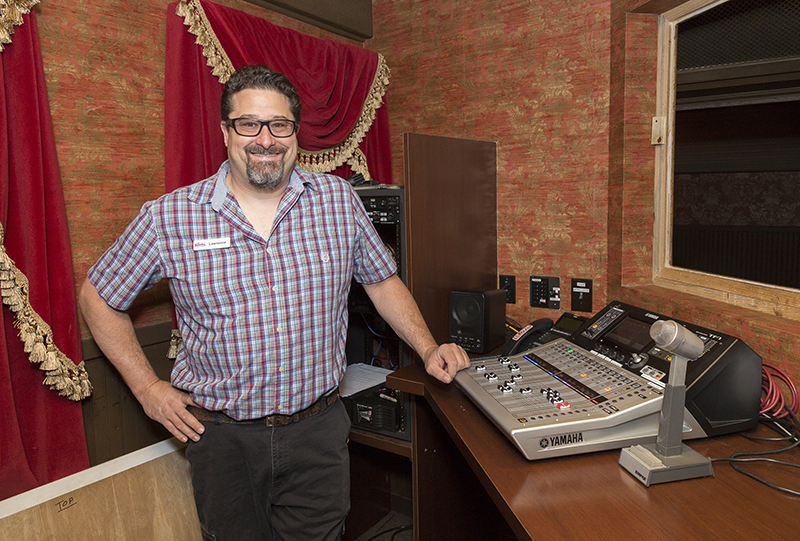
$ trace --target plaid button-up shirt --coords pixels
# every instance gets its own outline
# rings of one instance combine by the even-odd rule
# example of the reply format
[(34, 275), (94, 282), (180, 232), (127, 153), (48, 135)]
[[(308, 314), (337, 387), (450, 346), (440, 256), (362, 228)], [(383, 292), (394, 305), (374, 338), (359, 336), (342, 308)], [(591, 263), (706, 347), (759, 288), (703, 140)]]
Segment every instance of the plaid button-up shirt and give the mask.
[(346, 368), (345, 349), (348, 319), (347, 300), (352, 278), (367, 284), (379, 282), (395, 274), (396, 264), (371, 223), (357, 195), (344, 180), (328, 175), (313, 174), (296, 168), (280, 204), (269, 240), (258, 236), (224, 182), (230, 167), (226, 161), (214, 176), (145, 204), (136, 219), (88, 272), (89, 280), (112, 308), (126, 311), (140, 292), (167, 277), (183, 341), (171, 377), (173, 385), (190, 393), (198, 404), (210, 410), (220, 410), (241, 421), (275, 413), (290, 414), (304, 408), (338, 384)]

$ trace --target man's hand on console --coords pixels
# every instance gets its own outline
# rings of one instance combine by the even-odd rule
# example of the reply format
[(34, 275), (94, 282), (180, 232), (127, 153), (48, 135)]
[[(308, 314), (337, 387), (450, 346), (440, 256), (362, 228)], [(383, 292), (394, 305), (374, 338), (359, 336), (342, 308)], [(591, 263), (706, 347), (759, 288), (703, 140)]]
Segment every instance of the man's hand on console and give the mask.
[(450, 383), (453, 379), (458, 371), (468, 367), (470, 364), (470, 360), (466, 352), (458, 345), (451, 343), (447, 343), (436, 347), (432, 347), (426, 350), (423, 360), (426, 371), (428, 374), (445, 383)]

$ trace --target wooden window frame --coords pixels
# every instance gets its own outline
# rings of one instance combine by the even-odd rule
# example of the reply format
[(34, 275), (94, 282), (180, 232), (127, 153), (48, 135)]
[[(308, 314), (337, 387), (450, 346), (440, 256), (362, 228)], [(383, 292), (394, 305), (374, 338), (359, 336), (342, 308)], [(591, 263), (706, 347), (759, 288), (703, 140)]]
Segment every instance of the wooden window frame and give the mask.
[(737, 306), (756, 310), (800, 322), (800, 290), (726, 277), (671, 266), (672, 232), (673, 168), (675, 133), (677, 26), (680, 22), (723, 3), (728, 0), (691, 0), (670, 8), (659, 15), (658, 26), (658, 61), (656, 118), (663, 124), (664, 143), (656, 146), (655, 169), (655, 214), (653, 256), (653, 281), (654, 285)]

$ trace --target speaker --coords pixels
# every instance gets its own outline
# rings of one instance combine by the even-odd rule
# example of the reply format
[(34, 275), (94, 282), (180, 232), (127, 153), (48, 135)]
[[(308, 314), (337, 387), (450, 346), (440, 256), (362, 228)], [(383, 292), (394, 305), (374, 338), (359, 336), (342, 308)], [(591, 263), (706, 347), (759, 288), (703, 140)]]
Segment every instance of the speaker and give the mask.
[(458, 344), (466, 351), (476, 353), (483, 353), (491, 350), (501, 345), (505, 339), (505, 313), (506, 291), (501, 289), (483, 291), (477, 290), (455, 290), (450, 292), (449, 333), (451, 342)]

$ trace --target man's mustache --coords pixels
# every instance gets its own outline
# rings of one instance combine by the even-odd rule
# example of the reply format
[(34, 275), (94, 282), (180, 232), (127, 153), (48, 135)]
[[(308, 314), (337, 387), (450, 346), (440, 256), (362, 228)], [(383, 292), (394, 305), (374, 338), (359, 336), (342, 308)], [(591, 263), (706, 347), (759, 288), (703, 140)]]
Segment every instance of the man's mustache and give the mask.
[(288, 148), (278, 145), (273, 145), (269, 147), (264, 147), (260, 145), (252, 145), (245, 148), (247, 154), (260, 155), (271, 155), (284, 154), (287, 152)]

